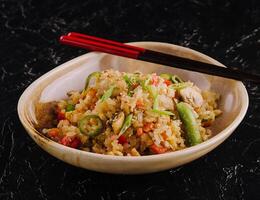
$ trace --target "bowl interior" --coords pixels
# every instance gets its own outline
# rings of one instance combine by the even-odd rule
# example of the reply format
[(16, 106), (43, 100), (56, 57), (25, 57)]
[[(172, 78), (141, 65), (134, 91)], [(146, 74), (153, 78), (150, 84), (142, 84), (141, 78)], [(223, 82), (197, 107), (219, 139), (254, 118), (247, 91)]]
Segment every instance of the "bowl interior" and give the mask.
[[(240, 82), (224, 78), (202, 74), (165, 66), (110, 55), (106, 54), (93, 52), (79, 57), (68, 62), (56, 68), (44, 75), (36, 81), (28, 88), (23, 100), (23, 112), (20, 114), (24, 115), (24, 122), (33, 129), (33, 124), (37, 123), (34, 111), (34, 106), (38, 101), (45, 102), (66, 98), (66, 92), (73, 90), (81, 90), (84, 86), (86, 77), (92, 72), (112, 68), (116, 70), (128, 72), (140, 71), (144, 73), (168, 73), (177, 74), (185, 80), (190, 80), (203, 90), (211, 90), (221, 94), (221, 99), (219, 103), (220, 107), (223, 113), (210, 128), (215, 135), (223, 130), (234, 121), (241, 111), (245, 98), (240, 96), (246, 95), (247, 97), (243, 84)], [(209, 57), (190, 49), (164, 43), (148, 42), (139, 42), (133, 44), (150, 49), (194, 59), (215, 64), (221, 65), (221, 64)]]

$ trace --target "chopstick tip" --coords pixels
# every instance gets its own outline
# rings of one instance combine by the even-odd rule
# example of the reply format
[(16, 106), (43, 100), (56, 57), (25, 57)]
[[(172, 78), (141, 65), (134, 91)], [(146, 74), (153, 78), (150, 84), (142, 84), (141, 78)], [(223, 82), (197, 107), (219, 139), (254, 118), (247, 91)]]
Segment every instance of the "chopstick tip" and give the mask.
[(65, 37), (65, 35), (61, 35), (63, 36), (60, 36), (59, 41), (62, 42), (64, 41)]

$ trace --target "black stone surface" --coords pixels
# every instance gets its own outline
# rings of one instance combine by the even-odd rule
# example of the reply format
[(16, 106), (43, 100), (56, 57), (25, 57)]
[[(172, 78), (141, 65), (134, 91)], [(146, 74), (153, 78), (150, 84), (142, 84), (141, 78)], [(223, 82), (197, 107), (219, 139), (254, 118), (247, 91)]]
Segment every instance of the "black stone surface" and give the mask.
[(235, 199), (243, 199), (256, 200), (260, 198), (260, 87), (246, 82), (250, 98), (250, 106), (246, 117), (231, 137), (216, 149), (205, 156), (185, 166), (154, 174), (131, 176), (102, 174), (77, 168), (64, 163), (47, 154), (37, 146), (27, 134), (19, 121), (16, 108), (19, 97), (27, 86), (44, 73), (64, 62), (84, 53), (84, 51), (60, 45), (57, 40), (60, 35), (71, 31), (75, 31), (117, 40), (125, 42), (130, 41), (156, 41), (173, 43), (192, 48), (215, 58), (227, 65), (232, 65), (253, 73), (260, 73), (260, 0), (229, 0), (225, 1), (213, 0), (200, 1), (194, 0), (160, 1), (156, 0), (144, 1), (131, 0), (125, 1), (102, 0), (70, 1), (66, 2), (63, 0), (29, 1), (0, 0), (0, 174), (0, 199), (108, 199), (112, 200), (141, 199)]

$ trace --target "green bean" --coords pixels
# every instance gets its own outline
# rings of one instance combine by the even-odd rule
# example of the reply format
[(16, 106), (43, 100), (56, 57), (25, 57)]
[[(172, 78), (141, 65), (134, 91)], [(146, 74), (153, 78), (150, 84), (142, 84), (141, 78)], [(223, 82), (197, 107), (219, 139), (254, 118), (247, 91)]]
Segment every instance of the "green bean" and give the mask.
[(181, 102), (177, 104), (177, 110), (179, 114), (180, 118), (184, 125), (184, 128), (186, 133), (186, 137), (189, 145), (192, 146), (193, 146), (202, 142), (201, 136), (200, 133), (199, 126), (194, 115), (192, 110), (191, 109), (186, 103)]
[(171, 81), (174, 83), (183, 83), (184, 82), (181, 78), (176, 75), (174, 75), (171, 77)]
[(171, 85), (170, 87), (171, 87), (176, 90), (180, 90), (190, 86), (193, 85), (189, 82), (184, 82), (180, 83), (176, 83)]
[(131, 114), (129, 114), (125, 119), (121, 129), (118, 136), (119, 138), (131, 125), (133, 115)]
[(100, 100), (102, 101), (100, 102), (103, 102), (112, 96), (113, 91), (115, 87), (114, 85), (112, 86), (107, 90), (105, 91)]
[(152, 112), (162, 115), (165, 115), (174, 116), (175, 114), (169, 111), (158, 110), (156, 109), (152, 109)]
[(132, 82), (128, 75), (124, 75), (123, 78), (127, 84), (129, 88), (132, 84)]
[(87, 77), (85, 85), (85, 91), (89, 86), (90, 80), (95, 77), (97, 80), (100, 76), (102, 74), (99, 72), (94, 72), (92, 73)]
[(161, 76), (162, 78), (167, 80), (171, 80), (172, 76), (173, 75), (166, 73), (162, 73), (164, 74), (160, 74), (160, 78)]

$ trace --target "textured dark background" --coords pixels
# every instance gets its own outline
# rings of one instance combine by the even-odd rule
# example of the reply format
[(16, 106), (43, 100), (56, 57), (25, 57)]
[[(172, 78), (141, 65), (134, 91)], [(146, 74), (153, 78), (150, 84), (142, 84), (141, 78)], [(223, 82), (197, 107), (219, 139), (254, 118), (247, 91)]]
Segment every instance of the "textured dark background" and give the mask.
[(194, 0), (165, 1), (161, 0), (139, 1), (130, 1), (92, 0), (68, 2), (63, 0), (31, 1), (22, 1), (0, 0), (0, 174), (0, 199), (108, 199), (112, 200), (139, 199), (248, 199), (260, 199), (260, 87), (246, 82), (250, 98), (250, 107), (244, 120), (232, 136), (216, 149), (207, 155), (191, 163), (179, 168), (153, 174), (134, 176), (123, 176), (98, 173), (72, 167), (52, 157), (39, 148), (26, 133), (19, 121), (16, 109), (18, 98), (27, 86), (38, 77), (58, 65), (84, 53), (84, 51), (60, 45), (57, 40), (60, 35), (72, 31), (81, 32), (121, 41), (157, 41), (173, 43), (192, 48), (212, 56), (227, 65), (233, 65), (254, 73), (260, 73), (260, 9), (259, 0), (229, 0), (225, 1), (213, 0), (202, 1)]

